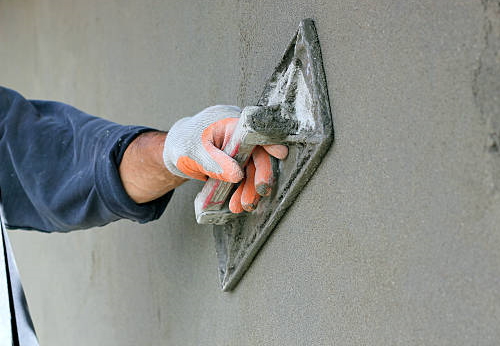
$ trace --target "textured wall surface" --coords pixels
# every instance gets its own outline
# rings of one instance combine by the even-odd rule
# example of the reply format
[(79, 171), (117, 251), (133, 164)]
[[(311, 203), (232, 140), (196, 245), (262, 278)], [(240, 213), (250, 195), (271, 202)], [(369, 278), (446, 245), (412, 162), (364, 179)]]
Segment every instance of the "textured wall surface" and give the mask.
[(193, 181), (178, 189), (163, 218), (146, 226), (123, 221), (92, 231), (48, 235), (31, 232), (10, 232), (41, 345), (395, 345), (494, 345), (500, 340), (500, 3), (490, 0), (395, 1), (251, 0), (128, 1), (0, 0), (0, 83), (33, 98), (62, 100), (93, 114), (124, 123), (137, 123), (168, 129), (176, 119), (216, 103), (231, 103), (243, 106), (254, 103), (302, 18), (314, 17), (321, 42), (334, 119), (336, 141), (317, 172), (273, 234), (236, 290), (228, 294), (219, 291), (214, 246), (210, 228), (195, 225), (192, 199), (202, 185)]

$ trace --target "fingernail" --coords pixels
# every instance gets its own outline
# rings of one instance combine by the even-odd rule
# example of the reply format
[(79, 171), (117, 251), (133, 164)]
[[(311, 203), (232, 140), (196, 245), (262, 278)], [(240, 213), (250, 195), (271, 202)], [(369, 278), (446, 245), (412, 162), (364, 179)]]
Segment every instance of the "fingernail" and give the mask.
[(268, 196), (271, 194), (272, 188), (269, 184), (265, 183), (261, 183), (256, 185), (256, 191), (259, 195), (264, 196)]
[(246, 211), (248, 212), (252, 212), (256, 208), (256, 204), (250, 203), (248, 204), (242, 204), (242, 208)]

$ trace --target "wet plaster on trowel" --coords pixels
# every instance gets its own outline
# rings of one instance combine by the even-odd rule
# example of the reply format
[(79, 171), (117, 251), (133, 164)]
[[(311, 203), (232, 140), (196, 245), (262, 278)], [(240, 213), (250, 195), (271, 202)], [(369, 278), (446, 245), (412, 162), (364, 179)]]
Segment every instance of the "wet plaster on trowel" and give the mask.
[(486, 134), (485, 145), (486, 151), (490, 154), (487, 159), (491, 167), (490, 178), (493, 191), (498, 195), (500, 191), (500, 1), (487, 0), (483, 0), (482, 3), (484, 10), (484, 45), (479, 57), (479, 63), (477, 68), (474, 72), (473, 93), (477, 107), (478, 107), (483, 121), (486, 124), (488, 133)]

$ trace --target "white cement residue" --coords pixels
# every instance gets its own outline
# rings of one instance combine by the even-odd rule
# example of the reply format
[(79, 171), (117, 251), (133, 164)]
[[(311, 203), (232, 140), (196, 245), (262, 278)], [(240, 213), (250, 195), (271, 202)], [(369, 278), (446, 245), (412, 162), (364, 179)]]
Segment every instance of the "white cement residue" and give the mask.
[(313, 114), (312, 109), (312, 101), (311, 95), (307, 86), (301, 70), (297, 70), (296, 77), (297, 88), (295, 102), (295, 111), (297, 118), (299, 122), (299, 132), (302, 130), (315, 130), (315, 123)]
[(295, 88), (295, 97), (294, 104), (296, 117), (299, 122), (299, 130), (305, 130), (309, 131), (315, 129), (315, 124), (312, 109), (312, 99), (301, 69), (292, 63), (288, 66), (286, 71), (281, 76), (277, 78), (275, 86), (269, 93), (268, 100), (268, 105), (273, 105), (280, 104), (285, 101), (286, 94), (290, 92), (290, 88)]
[(296, 68), (294, 64), (290, 64), (285, 72), (281, 76), (277, 78), (275, 88), (270, 91), (268, 98), (268, 105), (273, 105), (282, 103), (284, 99), (292, 78), (294, 77), (294, 73)]

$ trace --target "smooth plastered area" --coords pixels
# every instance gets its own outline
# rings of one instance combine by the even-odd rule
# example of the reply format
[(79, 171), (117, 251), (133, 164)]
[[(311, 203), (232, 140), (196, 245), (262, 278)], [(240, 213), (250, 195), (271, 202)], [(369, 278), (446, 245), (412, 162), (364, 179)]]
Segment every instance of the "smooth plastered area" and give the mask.
[(29, 0), (0, 2), (0, 84), (16, 89), (29, 98), (64, 101), (90, 113), (126, 124), (141, 124), (167, 130), (178, 119), (215, 104), (235, 104), (241, 107), (254, 104), (302, 18), (313, 18), (318, 29), (333, 116), (336, 140), (318, 169), (279, 224), (234, 292), (220, 292), (212, 227), (196, 225), (193, 200), (203, 183), (191, 181), (177, 190), (162, 219), (144, 226), (126, 221), (91, 230), (58, 235), (13, 230), (10, 235), (41, 345), (473, 345), (495, 345), (500, 339), (500, 161), (499, 65), (500, 19), (498, 0), (329, 1), (214, 0), (170, 1), (100, 1)]

